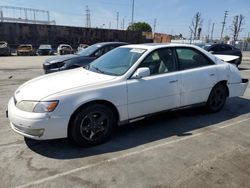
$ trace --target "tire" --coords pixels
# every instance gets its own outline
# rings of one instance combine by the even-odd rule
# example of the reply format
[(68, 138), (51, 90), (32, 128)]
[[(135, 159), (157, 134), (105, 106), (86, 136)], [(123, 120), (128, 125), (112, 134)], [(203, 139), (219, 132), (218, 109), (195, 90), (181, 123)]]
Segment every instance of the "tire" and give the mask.
[(226, 86), (225, 86), (221, 84), (216, 84), (218, 85), (215, 85), (210, 93), (208, 100), (206, 104), (206, 106), (209, 111), (214, 113), (220, 111), (224, 106), (226, 101), (227, 95), (227, 90)]
[(101, 104), (93, 104), (85, 107), (76, 114), (72, 120), (72, 123), (70, 129), (70, 138), (72, 138), (75, 143), (80, 146), (91, 146), (103, 143), (105, 141), (109, 138), (114, 129), (115, 125), (115, 118), (114, 114), (112, 110), (106, 106)]

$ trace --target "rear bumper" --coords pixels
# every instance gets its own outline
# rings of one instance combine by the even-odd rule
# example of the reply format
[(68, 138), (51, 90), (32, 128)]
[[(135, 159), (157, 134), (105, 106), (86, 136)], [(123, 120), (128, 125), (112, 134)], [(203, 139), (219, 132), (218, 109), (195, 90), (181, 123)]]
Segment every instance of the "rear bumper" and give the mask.
[(248, 85), (249, 81), (248, 79), (242, 79), (242, 82), (241, 83), (229, 84), (228, 83), (229, 93), (229, 97), (232, 97), (243, 96), (245, 92)]

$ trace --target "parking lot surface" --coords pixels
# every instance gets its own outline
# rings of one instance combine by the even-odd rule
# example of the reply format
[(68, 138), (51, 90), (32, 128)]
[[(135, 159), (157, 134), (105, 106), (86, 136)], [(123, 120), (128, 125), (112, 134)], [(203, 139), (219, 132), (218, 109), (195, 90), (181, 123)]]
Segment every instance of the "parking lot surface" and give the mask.
[[(8, 120), (5, 116), (5, 111), (9, 99), (20, 84), (30, 79), (43, 74), (41, 62), (48, 57), (0, 57), (0, 178), (0, 187), (83, 187), (148, 187), (152, 188), (179, 187), (236, 187), (249, 187), (250, 183), (250, 89), (249, 85), (244, 96), (228, 100), (223, 110), (218, 113), (210, 114), (201, 108), (187, 109), (166, 113), (118, 128), (114, 136), (107, 143), (91, 148), (79, 148), (66, 139), (43, 141), (36, 141), (24, 138), (11, 130)], [(243, 77), (250, 79), (250, 61), (244, 61), (240, 69)]]

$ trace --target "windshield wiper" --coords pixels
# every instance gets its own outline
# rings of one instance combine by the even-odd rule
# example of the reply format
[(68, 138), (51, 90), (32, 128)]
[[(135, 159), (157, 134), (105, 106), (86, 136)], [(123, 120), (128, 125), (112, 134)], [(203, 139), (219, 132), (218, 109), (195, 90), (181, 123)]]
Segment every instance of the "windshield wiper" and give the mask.
[(95, 69), (97, 72), (105, 74), (106, 73), (98, 68), (99, 67), (94, 67), (92, 66), (91, 68)]
[(89, 70), (90, 66), (91, 65), (89, 65), (83, 66), (84, 69)]
[[(99, 69), (98, 67), (94, 67), (92, 66), (91, 68), (95, 69), (97, 72), (108, 75), (118, 76), (118, 74), (107, 72), (104, 71)], [(90, 67), (89, 65), (88, 70)]]

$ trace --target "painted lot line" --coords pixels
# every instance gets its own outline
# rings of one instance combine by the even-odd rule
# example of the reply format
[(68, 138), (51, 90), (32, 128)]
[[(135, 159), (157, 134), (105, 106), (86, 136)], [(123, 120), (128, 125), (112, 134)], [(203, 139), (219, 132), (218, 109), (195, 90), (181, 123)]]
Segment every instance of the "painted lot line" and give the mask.
[(162, 143), (152, 146), (139, 150), (131, 152), (115, 157), (105, 160), (95, 163), (77, 168), (64, 172), (60, 173), (44, 178), (18, 186), (16, 187), (19, 188), (23, 188), (31, 186), (33, 186), (58, 178), (74, 173), (91, 168), (102, 165), (108, 163), (117, 161), (125, 158), (143, 153), (149, 151), (165, 146), (176, 143), (196, 137), (201, 136), (207, 133), (222, 129), (235, 125), (245, 122), (250, 120), (250, 119), (248, 116), (247, 118), (228, 124), (206, 131), (199, 133), (194, 134), (187, 137), (180, 138), (177, 140), (173, 140), (168, 142)]

